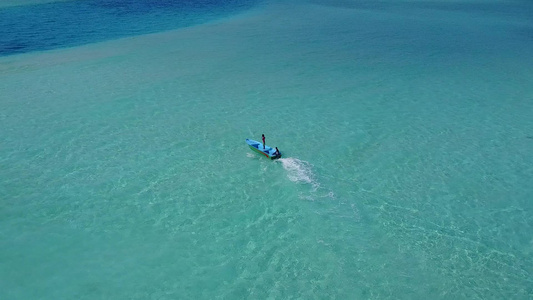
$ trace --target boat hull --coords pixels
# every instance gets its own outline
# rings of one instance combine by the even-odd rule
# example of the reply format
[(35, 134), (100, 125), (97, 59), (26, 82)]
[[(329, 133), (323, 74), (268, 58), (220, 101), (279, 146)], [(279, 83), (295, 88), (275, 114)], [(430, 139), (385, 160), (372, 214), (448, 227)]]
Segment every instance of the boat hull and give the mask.
[(272, 159), (276, 159), (281, 158), (282, 154), (280, 152), (279, 155), (274, 155), (276, 149), (266, 145), (265, 146), (264, 148), (262, 143), (254, 140), (248, 139), (246, 139), (246, 142), (250, 148), (251, 149), (256, 152), (268, 158)]

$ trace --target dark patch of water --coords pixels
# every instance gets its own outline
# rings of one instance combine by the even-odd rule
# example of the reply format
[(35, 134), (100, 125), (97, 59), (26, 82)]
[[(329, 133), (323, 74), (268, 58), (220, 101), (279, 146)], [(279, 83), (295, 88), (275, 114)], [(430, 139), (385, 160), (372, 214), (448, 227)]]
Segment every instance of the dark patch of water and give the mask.
[(34, 5), (18, 6), (0, 9), (0, 56), (74, 46), (129, 36), (158, 32), (199, 24), (246, 10), (257, 4), (258, 0), (191, 0), (187, 1), (173, 0), (78, 0)]

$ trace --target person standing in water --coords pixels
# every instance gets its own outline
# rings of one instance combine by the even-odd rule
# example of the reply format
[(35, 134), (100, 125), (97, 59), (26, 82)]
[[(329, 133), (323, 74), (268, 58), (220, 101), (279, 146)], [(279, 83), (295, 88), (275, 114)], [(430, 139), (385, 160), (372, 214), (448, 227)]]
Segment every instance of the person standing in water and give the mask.
[(263, 149), (265, 149), (265, 137), (263, 133), (262, 135)]

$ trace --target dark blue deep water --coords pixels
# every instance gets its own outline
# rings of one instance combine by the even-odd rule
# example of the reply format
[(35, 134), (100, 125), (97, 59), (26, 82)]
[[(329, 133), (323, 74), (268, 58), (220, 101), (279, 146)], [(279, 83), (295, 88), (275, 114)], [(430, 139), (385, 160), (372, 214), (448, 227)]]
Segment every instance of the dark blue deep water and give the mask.
[(156, 32), (194, 25), (226, 16), (248, 9), (256, 4), (258, 0), (191, 0), (187, 1), (179, 0), (78, 0), (72, 1), (10, 7), (0, 9), (0, 56), (74, 46), (129, 36)]

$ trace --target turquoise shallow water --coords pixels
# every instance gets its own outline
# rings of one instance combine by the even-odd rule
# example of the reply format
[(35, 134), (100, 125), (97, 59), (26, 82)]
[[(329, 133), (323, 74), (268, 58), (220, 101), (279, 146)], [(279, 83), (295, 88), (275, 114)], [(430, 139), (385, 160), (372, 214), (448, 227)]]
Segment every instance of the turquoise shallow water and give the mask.
[[(474, 6), (405, 3), (392, 6), (339, 1), (330, 6), (322, 3), (271, 3), (225, 20), (189, 28), (66, 49), (0, 58), (0, 135), (0, 298), (4, 299), (188, 299), (295, 298), (312, 299), (528, 299), (533, 296), (532, 264), (533, 124), (533, 75), (531, 21), (521, 13), (530, 6), (520, 2)], [(273, 163), (252, 152), (243, 141), (248, 137), (258, 140), (263, 132), (269, 145), (279, 147), (286, 157)]]

